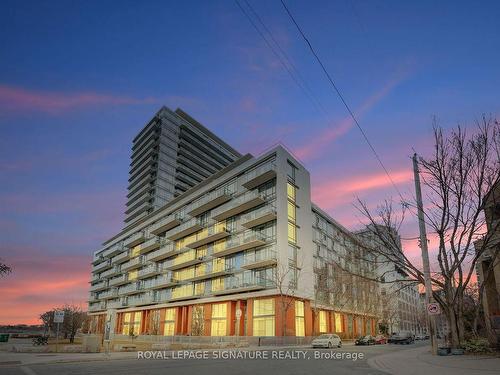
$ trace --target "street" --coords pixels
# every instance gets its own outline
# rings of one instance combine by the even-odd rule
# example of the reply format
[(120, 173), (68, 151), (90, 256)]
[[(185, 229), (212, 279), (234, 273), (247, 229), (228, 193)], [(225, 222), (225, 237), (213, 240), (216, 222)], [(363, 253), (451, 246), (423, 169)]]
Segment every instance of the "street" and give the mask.
[[(277, 375), (286, 374), (385, 374), (368, 366), (367, 360), (382, 354), (413, 349), (428, 344), (420, 342), (412, 345), (395, 345), (355, 346), (351, 344), (345, 344), (343, 348), (334, 350), (322, 349), (312, 349), (303, 347), (283, 349), (266, 348), (258, 352), (270, 359), (213, 359), (213, 351), (208, 352), (210, 359), (187, 359), (185, 354), (180, 354), (185, 358), (173, 359), (130, 359), (95, 361), (84, 361), (68, 363), (54, 363), (23, 365), (4, 365), (0, 367), (0, 372), (4, 375), (38, 375), (61, 374), (75, 375), (82, 374), (124, 374), (131, 373), (135, 375), (146, 374), (172, 374), (187, 375), (202, 371), (206, 375), (229, 374), (258, 374), (263, 373)], [(336, 353), (343, 353), (344, 359), (326, 359)], [(279, 357), (287, 358), (295, 356), (299, 359), (275, 359)], [(44, 354), (48, 361), (50, 361), (50, 354)], [(324, 359), (314, 359), (321, 355)], [(15, 361), (15, 353), (11, 358)], [(247, 352), (247, 358), (252, 356)], [(252, 352), (258, 350), (253, 347)], [(216, 356), (220, 358), (220, 353)]]

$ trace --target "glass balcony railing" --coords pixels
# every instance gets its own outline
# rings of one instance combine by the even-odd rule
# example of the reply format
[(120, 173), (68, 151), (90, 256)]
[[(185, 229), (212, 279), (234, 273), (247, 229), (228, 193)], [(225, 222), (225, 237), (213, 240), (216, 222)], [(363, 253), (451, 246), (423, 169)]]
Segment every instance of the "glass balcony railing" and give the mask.
[(238, 214), (245, 211), (262, 204), (266, 201), (264, 194), (257, 191), (251, 191), (239, 196), (224, 204), (217, 208), (212, 211), (212, 218), (216, 220), (222, 220)]
[(110, 287), (112, 286), (116, 286), (124, 284), (128, 282), (128, 274), (123, 274), (119, 276), (109, 279), (109, 281), (108, 283)]
[(136, 282), (129, 284), (118, 288), (118, 293), (120, 296), (132, 294), (137, 293), (141, 291), (140, 283)]
[(103, 301), (101, 302), (89, 304), (89, 311), (93, 312), (97, 311), (101, 311), (106, 309), (106, 302)]
[(177, 226), (181, 224), (182, 220), (182, 216), (176, 213), (168, 216), (160, 220), (156, 223), (151, 226), (149, 231), (153, 234), (158, 235), (168, 231)]
[(244, 271), (243, 273), (235, 274), (229, 277), (224, 278), (219, 289), (212, 292), (212, 294), (216, 295), (236, 293), (246, 291), (250, 291), (264, 289), (269, 288), (274, 286), (271, 280), (267, 280), (264, 278), (259, 277), (252, 271)]
[(169, 287), (174, 285), (177, 284), (177, 280), (175, 279), (171, 273), (163, 275), (156, 277), (149, 288), (155, 289), (159, 289)]
[(276, 166), (273, 162), (269, 162), (254, 169), (246, 173), (243, 177), (241, 183), (244, 187), (248, 189), (252, 189), (268, 181), (276, 176)]
[(126, 239), (124, 241), (124, 246), (131, 248), (145, 241), (145, 233), (143, 232), (139, 232), (132, 235)]
[(218, 223), (205, 228), (197, 233), (194, 237), (190, 239), (190, 242), (186, 243), (186, 246), (190, 248), (196, 248), (204, 245), (218, 240), (226, 237), (230, 235), (230, 231), (226, 227), (225, 225)]
[(130, 254), (128, 250), (127, 250), (113, 257), (111, 261), (112, 263), (113, 264), (122, 263), (126, 261), (130, 258)]
[(119, 243), (114, 245), (108, 249), (103, 252), (102, 255), (107, 258), (110, 258), (122, 252), (124, 248), (123, 247), (123, 243), (121, 242)]
[(171, 240), (176, 240), (189, 235), (203, 228), (203, 227), (199, 220), (194, 218), (187, 221), (176, 227), (166, 233), (166, 237)]
[(245, 254), (243, 262), (242, 267), (248, 269), (260, 268), (276, 264), (277, 262), (277, 254), (275, 250), (269, 249), (262, 249), (264, 250), (257, 251), (250, 254)]
[(262, 207), (252, 211), (246, 214), (241, 217), (241, 225), (247, 228), (252, 228), (254, 227), (276, 219), (277, 215), (275, 208), (270, 205), (266, 205)]
[(139, 271), (137, 277), (139, 279), (141, 279), (153, 276), (160, 273), (161, 271), (161, 269), (159, 265), (155, 264), (151, 264), (140, 270)]
[(111, 260), (107, 259), (105, 261), (95, 265), (92, 268), (92, 272), (94, 273), (101, 272), (107, 269), (111, 268)]
[(111, 289), (101, 293), (99, 293), (99, 299), (108, 299), (117, 298), (118, 296), (118, 289), (114, 288), (112, 289)]
[(130, 270), (132, 269), (139, 268), (143, 263), (144, 265), (144, 258), (141, 256), (134, 258), (126, 262), (121, 265), (121, 270), (124, 271)]
[(231, 189), (227, 187), (223, 187), (215, 190), (201, 197), (196, 200), (189, 206), (187, 211), (189, 215), (193, 216), (197, 216), (204, 212), (205, 212), (226, 202), (231, 199), (232, 193)]
[(147, 254), (146, 257), (146, 261), (159, 261), (167, 258), (171, 256), (175, 255), (176, 251), (173, 243), (169, 243), (162, 246), (158, 249)]
[(97, 291), (105, 289), (108, 287), (108, 284), (107, 280), (104, 280), (92, 285), (91, 284), (90, 291)]
[(263, 245), (267, 243), (267, 237), (261, 233), (250, 230), (247, 230), (242, 233), (234, 235), (230, 239), (225, 242), (223, 246), (215, 246), (213, 254), (214, 257), (219, 257), (231, 254), (252, 248)]

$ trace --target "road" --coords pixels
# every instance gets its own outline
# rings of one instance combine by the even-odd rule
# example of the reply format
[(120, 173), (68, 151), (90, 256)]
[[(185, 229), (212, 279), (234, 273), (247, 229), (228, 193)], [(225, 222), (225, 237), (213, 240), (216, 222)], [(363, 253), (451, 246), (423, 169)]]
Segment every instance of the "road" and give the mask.
[[(368, 366), (367, 359), (378, 355), (396, 351), (405, 350), (427, 344), (417, 343), (412, 345), (387, 345), (358, 347), (351, 345), (346, 345), (341, 349), (330, 350), (324, 349), (294, 348), (290, 349), (267, 349), (259, 351), (259, 355), (269, 359), (213, 359), (229, 352), (196, 352), (200, 356), (205, 355), (210, 359), (200, 359), (178, 358), (189, 355), (183, 352), (177, 353), (177, 359), (129, 359), (64, 363), (21, 365), (0, 365), (0, 374), (5, 375), (50, 375), (54, 374), (81, 375), (93, 374), (140, 375), (154, 375), (158, 374), (189, 375), (200, 373), (204, 375), (221, 375), (230, 374), (247, 375), (330, 374), (370, 374), (374, 375), (385, 374)], [(257, 351), (242, 350), (239, 355), (253, 358), (257, 356)], [(329, 358), (333, 355), (344, 356), (344, 359), (316, 359), (320, 356)], [(296, 359), (277, 359), (278, 356)], [(358, 360), (353, 360), (353, 356), (358, 356)], [(157, 352), (156, 355), (163, 355), (163, 352)]]

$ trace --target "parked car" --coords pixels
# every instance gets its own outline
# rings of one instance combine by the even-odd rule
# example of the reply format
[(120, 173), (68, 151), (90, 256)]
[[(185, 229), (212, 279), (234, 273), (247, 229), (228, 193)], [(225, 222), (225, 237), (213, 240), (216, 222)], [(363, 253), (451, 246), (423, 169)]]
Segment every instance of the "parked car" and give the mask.
[(355, 345), (375, 345), (376, 340), (375, 339), (374, 337), (370, 335), (366, 335), (366, 336), (359, 337), (359, 338), (355, 340)]
[(321, 347), (326, 348), (331, 348), (336, 347), (341, 348), (342, 346), (342, 342), (339, 336), (335, 334), (323, 334), (319, 336), (312, 340), (312, 347), (315, 348)]
[(398, 344), (410, 344), (414, 342), (414, 337), (412, 333), (407, 331), (401, 331), (401, 332), (393, 334), (389, 339), (388, 341), (389, 343)]
[(424, 335), (415, 335), (415, 340), (426, 340), (426, 336)]
[(375, 344), (387, 344), (387, 338), (383, 335), (379, 335), (375, 337)]

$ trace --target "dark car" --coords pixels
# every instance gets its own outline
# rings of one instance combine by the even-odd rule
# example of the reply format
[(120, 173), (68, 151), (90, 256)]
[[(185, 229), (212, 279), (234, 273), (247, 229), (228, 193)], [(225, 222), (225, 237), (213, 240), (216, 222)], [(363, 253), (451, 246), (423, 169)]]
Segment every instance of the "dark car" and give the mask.
[(414, 342), (414, 337), (412, 333), (407, 331), (403, 331), (394, 334), (389, 338), (388, 342), (394, 344), (410, 344)]
[(370, 335), (365, 335), (367, 336), (360, 337), (355, 341), (355, 345), (375, 345), (376, 341), (374, 337)]

